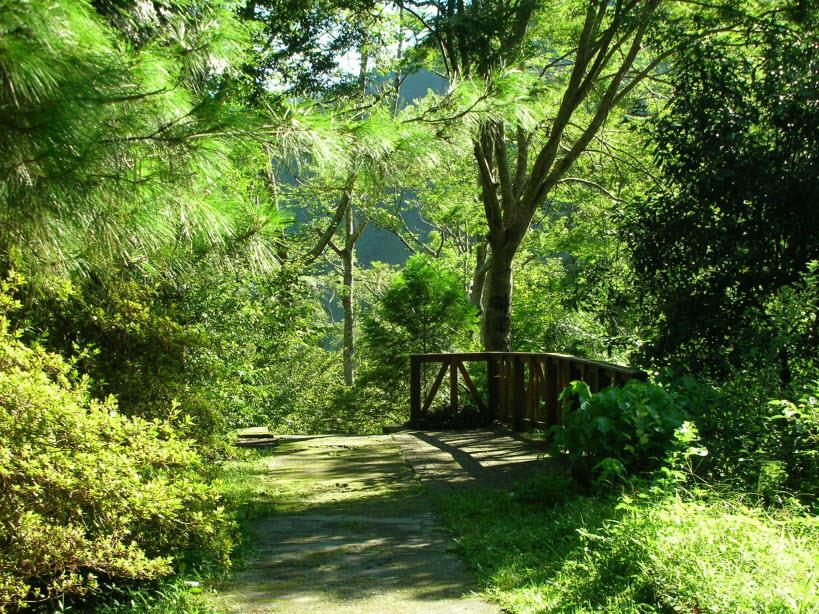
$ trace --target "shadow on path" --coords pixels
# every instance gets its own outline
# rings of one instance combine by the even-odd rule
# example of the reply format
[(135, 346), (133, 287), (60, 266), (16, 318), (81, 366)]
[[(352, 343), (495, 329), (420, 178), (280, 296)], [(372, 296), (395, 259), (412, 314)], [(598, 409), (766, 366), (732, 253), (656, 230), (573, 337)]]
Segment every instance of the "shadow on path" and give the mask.
[(468, 429), (443, 431), (415, 431), (399, 433), (394, 436), (399, 443), (407, 461), (423, 482), (435, 487), (480, 487), (498, 489), (509, 489), (517, 482), (532, 478), (540, 471), (546, 470), (555, 461), (547, 457), (545, 442), (541, 440), (531, 440), (502, 429)]

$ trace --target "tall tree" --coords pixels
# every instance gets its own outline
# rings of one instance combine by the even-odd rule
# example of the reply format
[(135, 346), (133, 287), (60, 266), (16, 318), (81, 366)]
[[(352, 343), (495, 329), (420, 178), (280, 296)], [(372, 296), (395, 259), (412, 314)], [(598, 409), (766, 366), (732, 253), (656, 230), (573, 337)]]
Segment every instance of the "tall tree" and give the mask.
[(613, 109), (627, 102), (643, 81), (662, 66), (674, 49), (674, 45), (652, 45), (661, 41), (660, 31), (675, 20), (667, 2), (660, 0), (599, 0), (547, 3), (530, 0), (503, 2), (495, 0), (440, 0), (430, 1), (398, 0), (405, 12), (415, 17), (427, 33), (426, 44), (437, 49), (440, 61), (454, 87), (465, 79), (491, 84), (498, 76), (513, 69), (536, 78), (529, 88), (528, 101), (548, 107), (534, 125), (491, 116), (478, 122), (472, 135), (473, 151), (488, 230), (490, 253), (487, 266), (482, 331), (483, 341), (488, 350), (510, 349), (512, 276), (513, 261), (537, 211), (567, 179), (568, 172), (599, 135)]

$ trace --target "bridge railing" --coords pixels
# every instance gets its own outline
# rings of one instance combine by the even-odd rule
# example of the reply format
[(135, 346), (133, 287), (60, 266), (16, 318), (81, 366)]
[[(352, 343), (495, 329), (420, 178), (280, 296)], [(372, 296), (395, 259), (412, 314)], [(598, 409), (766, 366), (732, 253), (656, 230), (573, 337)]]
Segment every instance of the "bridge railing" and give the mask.
[[(445, 378), (449, 378), (449, 408), (455, 416), (461, 407), (459, 395), (461, 381), (469, 396), (487, 421), (497, 420), (517, 430), (544, 428), (561, 423), (563, 408), (559, 400), (560, 392), (573, 380), (584, 380), (594, 393), (610, 385), (620, 385), (631, 379), (645, 379), (648, 375), (642, 371), (609, 363), (555, 353), (505, 352), (470, 352), (457, 353), (411, 354), (410, 385), (410, 423), (418, 423), (431, 407)], [(483, 394), (472, 378), (465, 364), (478, 362), (486, 364), (486, 383)], [(425, 390), (423, 384), (423, 366), (430, 363), (440, 365), (430, 387)]]

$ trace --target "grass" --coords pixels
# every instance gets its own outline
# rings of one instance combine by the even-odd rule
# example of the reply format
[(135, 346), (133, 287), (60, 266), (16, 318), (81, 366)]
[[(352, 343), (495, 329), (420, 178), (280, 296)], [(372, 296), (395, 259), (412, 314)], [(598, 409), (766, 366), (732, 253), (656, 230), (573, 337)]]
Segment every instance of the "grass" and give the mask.
[[(481, 490), (434, 491), (435, 504), (443, 520), (453, 531), (458, 549), (472, 567), (488, 598), (512, 613), (558, 612), (589, 613), (703, 612), (746, 613), (771, 612), (819, 612), (819, 519), (793, 512), (771, 512), (724, 497), (695, 498), (578, 493), (564, 476), (545, 476), (512, 492)], [(289, 476), (286, 467), (278, 467), (274, 477), (270, 466), (289, 450), (286, 444), (275, 450), (249, 450), (223, 468), (219, 486), (229, 507), (236, 510), (237, 532), (248, 536), (250, 521), (269, 514), (308, 511), (314, 507), (344, 510), (346, 505), (366, 503), (367, 494), (354, 483), (342, 483), (318, 464), (309, 478)], [(215, 571), (184, 575), (145, 589), (109, 593), (106, 603), (95, 610), (104, 614), (220, 614), (213, 585), (224, 576)], [(377, 515), (388, 499), (397, 507), (390, 512), (399, 514), (405, 497), (407, 507), (418, 506), (418, 490), (385, 483), (374, 500), (372, 513)], [(350, 464), (363, 459), (364, 450), (343, 447), (331, 452)], [(239, 548), (239, 558), (248, 551), (249, 544)], [(384, 473), (403, 469), (389, 466)]]
[(153, 587), (128, 590), (118, 595), (108, 593), (106, 602), (93, 610), (98, 614), (123, 614), (127, 613), (140, 614), (223, 614), (213, 601), (213, 590), (202, 586), (209, 580), (193, 580), (180, 577), (162, 582)]
[(784, 512), (774, 514), (724, 498), (696, 499), (673, 496), (647, 498), (603, 495), (593, 496), (573, 493), (560, 478), (556, 485), (547, 479), (514, 492), (482, 491), (458, 491), (437, 493), (435, 502), (445, 522), (454, 531), (459, 550), (474, 570), (488, 598), (514, 613), (555, 612), (723, 612), (731, 614), (769, 612), (819, 612), (819, 518)]

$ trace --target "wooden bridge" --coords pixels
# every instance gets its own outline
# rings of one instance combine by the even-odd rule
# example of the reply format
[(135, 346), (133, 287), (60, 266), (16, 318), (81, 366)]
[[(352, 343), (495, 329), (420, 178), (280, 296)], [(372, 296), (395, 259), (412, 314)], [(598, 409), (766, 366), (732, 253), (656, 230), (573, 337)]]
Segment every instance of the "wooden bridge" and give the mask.
[[(430, 409), (445, 377), (449, 373), (449, 408), (454, 416), (462, 409), (459, 396), (460, 382), (487, 422), (496, 420), (517, 430), (549, 427), (561, 423), (563, 407), (559, 400), (560, 393), (572, 380), (583, 380), (594, 393), (610, 385), (620, 385), (631, 379), (645, 380), (647, 374), (642, 371), (604, 362), (555, 353), (505, 352), (471, 352), (461, 353), (411, 354), (410, 393), (411, 406), (410, 423), (418, 423)], [(431, 363), (440, 365), (429, 389), (424, 391), (424, 366)], [(478, 372), (471, 373), (465, 363), (480, 364)], [(485, 399), (479, 388), (485, 389)], [(476, 385), (476, 378), (483, 386)]]

